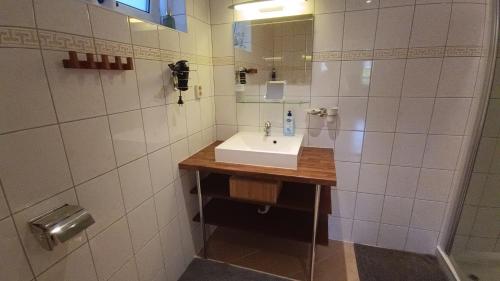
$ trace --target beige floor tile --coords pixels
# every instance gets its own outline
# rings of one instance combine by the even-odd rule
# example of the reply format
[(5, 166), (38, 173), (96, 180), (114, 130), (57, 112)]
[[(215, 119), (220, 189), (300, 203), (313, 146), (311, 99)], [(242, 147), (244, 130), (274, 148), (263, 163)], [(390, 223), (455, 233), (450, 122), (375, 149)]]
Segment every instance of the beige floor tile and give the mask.
[(267, 272), (277, 275), (288, 277), (293, 277), (293, 275), (304, 270), (306, 263), (302, 260), (296, 257), (278, 253), (274, 252), (264, 251), (260, 251), (236, 261), (236, 265), (237, 264), (244, 267), (255, 269), (260, 271)]
[(233, 263), (237, 260), (249, 255), (257, 252), (258, 249), (235, 243), (231, 243), (219, 240), (212, 240), (209, 242), (207, 254), (209, 258), (222, 261), (229, 263)]
[[(266, 236), (237, 230), (222, 228), (218, 228), (211, 237), (208, 243), (208, 256), (209, 258), (253, 269), (299, 280), (307, 280), (309, 263), (310, 244)], [(353, 244), (336, 241), (330, 241), (329, 246), (318, 245), (316, 249), (316, 260), (315, 281), (359, 281)]]

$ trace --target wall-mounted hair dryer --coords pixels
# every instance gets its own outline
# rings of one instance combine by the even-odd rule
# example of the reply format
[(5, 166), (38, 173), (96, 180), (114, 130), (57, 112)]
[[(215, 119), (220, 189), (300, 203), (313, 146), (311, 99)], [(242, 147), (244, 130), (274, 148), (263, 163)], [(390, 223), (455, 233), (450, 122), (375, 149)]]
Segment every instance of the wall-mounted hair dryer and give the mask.
[(182, 91), (187, 91), (188, 89), (189, 71), (189, 66), (188, 61), (184, 60), (180, 60), (174, 64), (169, 64), (169, 68), (171, 69), (172, 73), (173, 81), (174, 85), (174, 89), (179, 90), (179, 95), (178, 104), (182, 104), (184, 103), (182, 99)]

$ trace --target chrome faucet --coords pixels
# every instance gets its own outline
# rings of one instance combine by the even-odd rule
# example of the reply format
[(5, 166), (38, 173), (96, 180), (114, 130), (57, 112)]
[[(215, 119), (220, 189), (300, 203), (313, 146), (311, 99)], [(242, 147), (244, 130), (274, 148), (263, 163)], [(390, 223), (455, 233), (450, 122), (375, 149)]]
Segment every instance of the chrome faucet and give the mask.
[(266, 121), (264, 125), (264, 128), (265, 136), (270, 136), (271, 124), (271, 122), (270, 121)]

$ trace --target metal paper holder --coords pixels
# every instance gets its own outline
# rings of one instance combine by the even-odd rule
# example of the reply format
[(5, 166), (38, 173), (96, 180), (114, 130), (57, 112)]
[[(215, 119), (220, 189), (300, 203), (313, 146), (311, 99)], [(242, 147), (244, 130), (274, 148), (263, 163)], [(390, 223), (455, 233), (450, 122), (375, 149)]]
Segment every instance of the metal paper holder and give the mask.
[(32, 232), (40, 242), (42, 247), (47, 250), (52, 251), (58, 243), (63, 243), (69, 240), (87, 228), (95, 222), (93, 218), (87, 210), (80, 206), (66, 204), (50, 211), (29, 221), (29, 224)]

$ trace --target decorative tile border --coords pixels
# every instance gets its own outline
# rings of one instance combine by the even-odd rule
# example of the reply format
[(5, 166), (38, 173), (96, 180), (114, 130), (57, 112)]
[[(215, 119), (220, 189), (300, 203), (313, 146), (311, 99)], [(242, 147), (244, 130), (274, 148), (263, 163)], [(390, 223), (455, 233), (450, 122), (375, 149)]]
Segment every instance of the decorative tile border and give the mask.
[(235, 60), (234, 56), (228, 56), (226, 57), (213, 57), (212, 60), (212, 64), (215, 66), (234, 65), (235, 64)]
[[(45, 30), (38, 30), (30, 28), (25, 28), (0, 26), (0, 47), (37, 48), (66, 51), (75, 51), (83, 53), (93, 53), (111, 55), (116, 55), (125, 57), (134, 56), (141, 59), (158, 60), (173, 62), (182, 58), (187, 60), (194, 64), (211, 65), (219, 66), (228, 65), (234, 65), (235, 56), (219, 57), (210, 57), (140, 46), (117, 42), (101, 39)], [(333, 51), (317, 52), (313, 53), (313, 61), (338, 61), (384, 59), (425, 58), (442, 57), (479, 57), (488, 55), (488, 49), (477, 46), (450, 46), (446, 47), (423, 47), (365, 50), (341, 51)]]
[(373, 50), (355, 50), (351, 51), (348, 51), (342, 52), (342, 60), (348, 60), (346, 61), (353, 60), (369, 60), (373, 59)]
[(408, 53), (408, 49), (404, 48), (396, 48), (394, 49), (378, 49), (374, 50), (374, 53), (373, 58), (376, 59), (403, 59), (407, 58)]
[(408, 51), (408, 58), (430, 58), (435, 57), (433, 58), (443, 57), (445, 53), (445, 47), (418, 47), (414, 48), (410, 48)]
[(426, 47), (404, 48), (385, 49), (365, 50), (343, 51), (339, 51), (317, 52), (313, 54), (313, 61), (333, 61), (366, 60), (377, 59), (375, 60), (389, 59), (423, 58), (455, 57), (479, 57), (487, 55), (487, 48), (462, 46), (451, 46), (449, 47)]
[(75, 51), (85, 53), (95, 53), (95, 48), (93, 38), (76, 35), (57, 32), (48, 31), (44, 30), (39, 30), (38, 34), (39, 36), (40, 44), (42, 49), (58, 50), (65, 51)]
[(340, 61), (342, 58), (342, 52), (340, 51), (329, 51), (325, 52), (319, 52), (313, 53), (313, 61)]
[(181, 51), (180, 57), (181, 59), (186, 60), (191, 64), (197, 64), (197, 56), (194, 54), (186, 53), (182, 53)]
[(134, 45), (133, 48), (135, 58), (143, 59), (156, 60), (161, 60), (160, 49), (138, 46)]
[(30, 48), (38, 48), (40, 47), (36, 29), (21, 28), (7, 27), (0, 27), (0, 47), (7, 47)]
[(483, 48), (481, 47), (446, 47), (445, 54), (445, 56), (450, 57), (475, 57), (482, 56), (483, 52)]
[(200, 65), (210, 65), (212, 64), (212, 60), (211, 58), (206, 56), (202, 56), (198, 55), (196, 58), (196, 63)]
[(166, 62), (173, 63), (179, 60), (180, 58), (180, 53), (175, 51), (165, 50), (160, 50), (161, 60)]
[(95, 43), (97, 52), (97, 54), (102, 54), (116, 56), (128, 57), (132, 57), (133, 55), (133, 50), (132, 45), (128, 44), (111, 41), (99, 39), (95, 39)]

